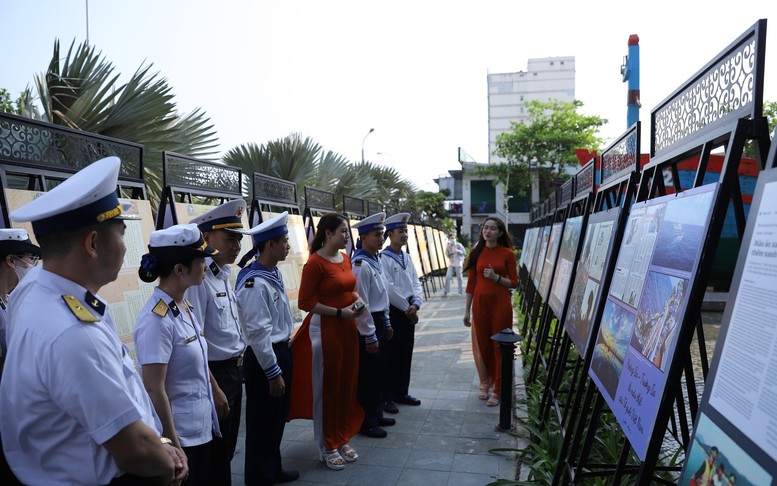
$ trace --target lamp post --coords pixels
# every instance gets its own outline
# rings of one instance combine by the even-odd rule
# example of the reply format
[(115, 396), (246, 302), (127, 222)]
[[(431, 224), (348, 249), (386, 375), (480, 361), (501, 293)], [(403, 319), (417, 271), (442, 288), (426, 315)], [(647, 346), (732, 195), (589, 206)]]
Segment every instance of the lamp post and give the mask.
[(513, 388), (513, 376), (515, 343), (523, 340), (523, 336), (516, 334), (511, 327), (507, 327), (490, 338), (499, 343), (499, 348), (501, 359), (501, 388), (502, 392), (500, 404), (500, 418), (499, 423), (496, 428), (499, 431), (507, 431), (511, 430)]
[(364, 136), (361, 149), (361, 160), (363, 164), (365, 162), (364, 151), (364, 144), (366, 140), (367, 137), (375, 130), (374, 128), (370, 128), (369, 132)]

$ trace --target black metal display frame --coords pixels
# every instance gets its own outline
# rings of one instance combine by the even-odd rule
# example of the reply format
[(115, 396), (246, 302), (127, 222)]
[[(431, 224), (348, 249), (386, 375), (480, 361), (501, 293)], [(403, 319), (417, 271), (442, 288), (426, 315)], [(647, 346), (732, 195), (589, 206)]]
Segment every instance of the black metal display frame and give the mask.
[[(699, 421), (703, 415), (724, 434), (737, 446), (741, 448), (750, 458), (770, 474), (773, 480), (777, 474), (777, 459), (768, 455), (754, 437), (749, 436), (735, 425), (732, 418), (722, 413), (710, 403), (712, 393), (726, 344), (736, 310), (741, 285), (747, 271), (749, 252), (753, 249), (749, 244), (755, 238), (761, 237), (756, 223), (762, 208), (769, 213), (774, 209), (764, 205), (762, 198), (767, 184), (774, 184), (777, 180), (777, 145), (774, 141), (777, 134), (777, 129), (775, 129), (766, 162), (765, 170), (759, 175), (750, 211), (755, 216), (749, 217), (745, 228), (728, 299), (721, 321), (721, 325), (711, 366), (698, 412), (694, 417), (694, 431), (689, 442), (689, 448), (685, 450), (688, 457), (699, 428)], [(737, 343), (731, 345), (742, 347), (748, 344), (740, 338)], [(752, 307), (754, 301), (750, 300), (745, 306)], [(721, 453), (730, 453), (722, 449)]]
[(313, 219), (314, 216), (319, 216), (331, 212), (336, 212), (335, 203), (335, 194), (331, 192), (307, 186), (304, 186), (305, 206), (303, 213), (303, 219), (307, 234), (308, 242), (312, 242), (316, 229)]
[(9, 177), (19, 178), (24, 183), (19, 189), (35, 191), (48, 191), (80, 170), (98, 160), (110, 156), (118, 156), (121, 160), (118, 187), (118, 196), (133, 199), (147, 199), (144, 181), (144, 152), (143, 145), (5, 113), (0, 113), (0, 179), (3, 189), (0, 193), (1, 226), (5, 228), (11, 227), (5, 189), (9, 187)]
[[(597, 294), (585, 349), (578, 351), (576, 359), (569, 360), (574, 344), (568, 333), (564, 330), (559, 355), (560, 363), (552, 379), (550, 396), (544, 414), (551, 405), (559, 421), (559, 427), (563, 438), (554, 478), (554, 484), (567, 484), (570, 480), (576, 483), (582, 478), (613, 475), (618, 464), (585, 464), (587, 472), (576, 468), (581, 462), (577, 457), (587, 429), (598, 421), (603, 403), (592, 411), (592, 404), (597, 389), (588, 375), (594, 344), (592, 336), (596, 336), (603, 312), (608, 288), (614, 271), (617, 254), (615, 250), (620, 245), (631, 205), (636, 196), (640, 170), (641, 125), (638, 121), (602, 152), (601, 165), (607, 167), (612, 155), (616, 156), (620, 170), (610, 172), (610, 176), (604, 179), (595, 194), (586, 223), (590, 224), (593, 219), (614, 220), (613, 227)], [(571, 384), (568, 390), (563, 390), (561, 379), (567, 365), (573, 368)], [(624, 147), (630, 147), (626, 152), (629, 164), (623, 163)], [(560, 327), (565, 328), (566, 315)], [(570, 303), (567, 299), (565, 307), (566, 312)], [(564, 398), (565, 402), (559, 404), (559, 398)]]
[(253, 172), (253, 183), (252, 201), (249, 216), (249, 220), (252, 227), (263, 222), (262, 212), (278, 212), (287, 211), (291, 214), (299, 215), (300, 212), (296, 184), (282, 179), (257, 172)]
[(218, 199), (220, 205), (229, 200), (242, 198), (242, 171), (238, 167), (202, 160), (173, 152), (163, 151), (162, 156), (163, 178), (163, 187), (160, 199), (155, 228), (159, 230), (179, 223), (175, 205), (176, 199), (182, 203), (193, 203), (193, 197)]
[[(702, 244), (674, 350), (675, 357), (666, 372), (664, 392), (660, 396), (656, 416), (643, 458), (637, 465), (626, 465), (632, 448), (625, 438), (619, 461), (612, 473), (615, 484), (623, 482), (626, 474), (637, 475), (634, 484), (645, 485), (654, 482), (670, 485), (674, 482), (655, 475), (658, 471), (680, 471), (678, 467), (656, 466), (666, 431), (679, 445), (687, 450), (690, 438), (685, 399), (682, 393), (683, 385), (688, 394), (687, 403), (691, 417), (696, 416), (698, 407), (690, 348), (694, 332), (701, 329), (700, 312), (707, 281), (729, 203), (733, 204), (740, 240), (744, 227), (744, 211), (738, 177), (738, 168), (746, 142), (754, 139), (760, 166), (764, 167), (769, 144), (768, 127), (762, 113), (763, 76), (766, 20), (760, 20), (738, 38), (651, 112), (651, 161), (643, 168), (636, 202), (648, 201), (666, 194), (664, 173), (671, 173), (675, 193), (716, 184), (705, 237)], [(594, 441), (603, 400), (598, 394), (576, 469), (571, 479), (575, 482), (588, 475), (583, 471), (592, 467), (587, 461)], [(724, 161), (717, 181), (704, 184), (711, 152), (718, 149), (724, 150)], [(697, 156), (699, 160), (691, 187), (682, 188), (677, 165)], [(730, 89), (718, 90), (721, 73), (732, 83)], [(706, 349), (700, 344), (702, 355), (706, 357)], [(703, 374), (706, 379), (706, 366), (703, 362)]]

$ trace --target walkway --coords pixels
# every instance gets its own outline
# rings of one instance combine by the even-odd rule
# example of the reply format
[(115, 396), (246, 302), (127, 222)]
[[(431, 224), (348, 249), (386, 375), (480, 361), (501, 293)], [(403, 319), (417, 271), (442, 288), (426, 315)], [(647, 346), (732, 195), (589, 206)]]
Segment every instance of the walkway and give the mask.
[[(499, 478), (515, 478), (515, 461), (511, 453), (490, 454), (489, 448), (516, 447), (516, 440), (508, 434), (495, 432), (494, 427), (499, 421), (499, 407), (489, 408), (478, 397), (477, 377), (473, 363), (469, 331), (462, 323), (465, 298), (454, 294), (444, 299), (439, 292), (421, 308), (417, 330), (412, 375), (411, 394), (422, 400), (421, 407), (400, 406), (400, 413), (394, 416), (398, 424), (387, 428), (388, 438), (374, 439), (358, 435), (350, 442), (358, 451), (361, 458), (341, 471), (329, 470), (318, 459), (318, 449), (313, 440), (312, 421), (295, 420), (286, 425), (282, 450), (284, 468), (300, 470), (300, 480), (289, 484), (306, 485), (325, 485), (482, 486)], [(243, 486), (244, 444), (243, 427), (233, 463), (233, 485)]]

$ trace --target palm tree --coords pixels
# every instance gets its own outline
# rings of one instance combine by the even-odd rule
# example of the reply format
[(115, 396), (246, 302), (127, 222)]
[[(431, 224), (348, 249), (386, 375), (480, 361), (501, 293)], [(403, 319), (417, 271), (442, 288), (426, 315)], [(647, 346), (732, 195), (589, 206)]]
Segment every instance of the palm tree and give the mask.
[(145, 147), (144, 161), (147, 193), (154, 209), (162, 188), (161, 151), (166, 150), (206, 159), (216, 155), (217, 141), (216, 132), (205, 112), (199, 108), (182, 117), (177, 111), (171, 86), (157, 73), (151, 73), (151, 64), (139, 68), (126, 83), (120, 84), (114, 68), (92, 45), (72, 43), (64, 60), (60, 61), (59, 41), (55, 41), (53, 55), (47, 71), (35, 77), (38, 93), (43, 109), (42, 118), (48, 122), (141, 144)]
[(399, 206), (417, 191), (413, 184), (401, 178), (395, 169), (385, 168), (370, 162), (353, 164), (343, 155), (330, 151), (324, 151), (318, 143), (298, 133), (294, 133), (285, 138), (276, 140), (260, 146), (254, 143), (245, 144), (232, 148), (223, 158), (224, 163), (240, 167), (246, 176), (244, 180), (244, 191), (248, 193), (247, 182), (255, 172), (294, 182), (297, 186), (300, 197), (299, 205), (304, 207), (304, 186), (314, 187), (334, 193), (336, 208), (341, 209), (343, 195), (371, 200), (383, 205)]

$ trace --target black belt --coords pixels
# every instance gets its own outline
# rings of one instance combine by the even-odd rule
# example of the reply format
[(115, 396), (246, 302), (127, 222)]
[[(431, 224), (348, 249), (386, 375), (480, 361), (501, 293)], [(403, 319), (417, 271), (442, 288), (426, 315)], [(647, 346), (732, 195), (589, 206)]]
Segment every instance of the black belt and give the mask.
[(242, 356), (238, 357), (235, 357), (224, 360), (216, 361), (209, 361), (209, 366), (214, 367), (239, 367), (242, 363)]
[(291, 339), (272, 344), (273, 348), (284, 349), (290, 349)]

